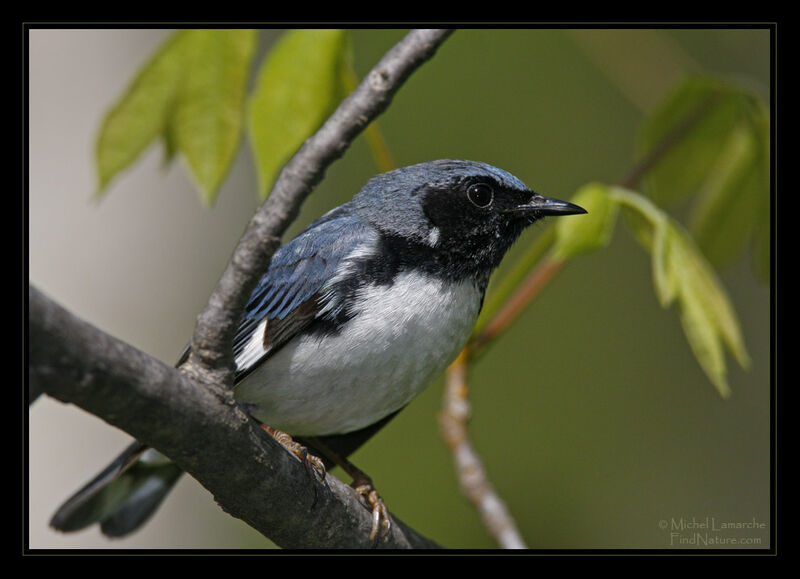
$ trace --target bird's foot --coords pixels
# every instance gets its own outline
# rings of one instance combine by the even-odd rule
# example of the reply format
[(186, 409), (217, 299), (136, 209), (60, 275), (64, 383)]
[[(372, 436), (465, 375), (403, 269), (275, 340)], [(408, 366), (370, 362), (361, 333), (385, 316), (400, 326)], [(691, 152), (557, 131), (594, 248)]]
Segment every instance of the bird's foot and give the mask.
[(391, 527), (391, 517), (386, 506), (369, 479), (363, 479), (359, 480), (354, 480), (351, 485), (355, 491), (365, 497), (371, 508), (372, 514), (372, 525), (369, 537), (371, 541), (377, 538), (385, 541)]
[(343, 455), (335, 451), (319, 436), (306, 439), (308, 444), (319, 452), (334, 464), (339, 466), (353, 479), (350, 485), (358, 494), (364, 497), (371, 512), (371, 528), (369, 536), (370, 542), (376, 539), (385, 540), (388, 536), (392, 523), (392, 519), (386, 506), (374, 487), (371, 478), (352, 463)]
[(310, 453), (306, 447), (295, 441), (289, 434), (261, 423), (261, 428), (286, 449), (303, 463), (311, 474), (316, 476), (319, 480), (324, 481), (326, 474), (326, 468), (323, 461), (316, 456)]

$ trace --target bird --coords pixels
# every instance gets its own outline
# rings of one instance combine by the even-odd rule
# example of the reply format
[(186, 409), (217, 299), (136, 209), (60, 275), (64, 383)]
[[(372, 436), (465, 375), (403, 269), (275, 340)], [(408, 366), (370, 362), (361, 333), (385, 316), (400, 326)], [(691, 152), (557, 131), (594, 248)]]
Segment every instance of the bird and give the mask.
[[(477, 321), (491, 274), (523, 231), (541, 218), (587, 213), (574, 203), (542, 196), (507, 171), (482, 162), (443, 158), (395, 169), (372, 177), (351, 200), (326, 213), (276, 251), (246, 304), (233, 340), (235, 400), (276, 439), (324, 476), (325, 469), (338, 464), (353, 477), (353, 486), (368, 498), (374, 515), (370, 538), (384, 536), (392, 521), (370, 478), (346, 459), (441, 374), (464, 347)], [(141, 527), (155, 512), (183, 472), (166, 457), (137, 441), (128, 446), (115, 460), (61, 505), (49, 523), (60, 532), (76, 531), (97, 523), (107, 537), (123, 537)], [(177, 365), (188, 359), (187, 348)]]

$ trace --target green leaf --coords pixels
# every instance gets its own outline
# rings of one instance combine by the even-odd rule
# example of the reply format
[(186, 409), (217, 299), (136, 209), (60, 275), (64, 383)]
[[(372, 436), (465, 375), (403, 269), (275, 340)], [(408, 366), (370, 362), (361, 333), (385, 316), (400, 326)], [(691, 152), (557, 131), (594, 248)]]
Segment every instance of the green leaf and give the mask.
[(678, 294), (680, 274), (676, 273), (675, 262), (675, 256), (670, 254), (672, 238), (671, 232), (666, 219), (660, 219), (652, 223), (653, 229), (651, 254), (652, 260), (652, 273), (656, 295), (662, 307), (667, 307), (675, 299)]
[(121, 97), (105, 116), (97, 138), (95, 151), (98, 180), (97, 195), (101, 194), (113, 178), (121, 171), (127, 168), (165, 129), (178, 86), (184, 70), (184, 45), (187, 31), (179, 31), (171, 36), (139, 71), (134, 80)]
[(640, 152), (642, 156), (652, 153), (665, 144), (669, 143), (669, 151), (649, 170), (645, 179), (645, 193), (662, 207), (694, 193), (705, 182), (710, 167), (714, 165), (722, 151), (732, 129), (739, 121), (742, 96), (716, 78), (699, 77), (689, 79), (678, 87), (653, 114), (644, 121), (640, 138)]
[(601, 184), (590, 184), (581, 188), (573, 197), (571, 201), (587, 210), (587, 214), (578, 218), (562, 219), (555, 222), (556, 238), (552, 253), (552, 258), (558, 260), (568, 259), (606, 246), (610, 240), (615, 225), (619, 207), (617, 202), (610, 196), (608, 186)]
[(689, 196), (694, 195), (688, 226), (696, 242), (709, 261), (717, 268), (728, 266), (752, 241), (759, 271), (769, 262), (768, 244), (763, 244), (764, 219), (761, 210), (769, 214), (769, 110), (757, 96), (731, 83), (704, 77), (690, 79), (681, 85), (644, 124), (641, 141), (643, 154), (655, 154), (668, 149), (648, 173), (645, 180), (645, 192), (660, 205), (666, 205)]
[(711, 262), (718, 268), (727, 265), (747, 246), (759, 226), (759, 210), (765, 208), (768, 216), (770, 203), (769, 146), (769, 113), (761, 103), (754, 101), (747, 109), (747, 117), (733, 129), (716, 164), (710, 168), (708, 178), (700, 189), (689, 220), (689, 228), (698, 245)]
[(707, 312), (699, 301), (690, 299), (682, 302), (680, 320), (685, 334), (694, 354), (704, 371), (723, 398), (729, 398), (731, 391), (725, 376), (726, 374), (724, 353), (715, 333), (714, 325)]
[(344, 76), (342, 68), (345, 64), (346, 33), (342, 30), (316, 29), (312, 30), (295, 30), (287, 33), (272, 50), (259, 71), (255, 90), (250, 102), (249, 115), (249, 130), (259, 178), (259, 192), (262, 199), (266, 197), (280, 169), (310, 135), (320, 127), (344, 95)]
[(235, 157), (241, 142), (247, 83), (252, 59), (256, 45), (256, 30), (200, 29), (188, 31), (186, 35), (186, 66), (188, 71), (178, 91), (169, 135), (174, 141), (174, 145), (183, 156), (206, 204), (213, 203), (219, 188)]
[(754, 214), (758, 200), (758, 177), (752, 169), (757, 164), (756, 147), (750, 132), (739, 128), (730, 136), (723, 155), (718, 160), (702, 189), (699, 197), (693, 208), (689, 221), (689, 228), (695, 240), (711, 262), (721, 266), (727, 264), (744, 249), (751, 235), (754, 223)]
[(638, 194), (615, 186), (609, 194), (630, 211), (638, 216), (630, 222), (635, 224), (635, 236), (651, 254), (654, 285), (659, 301), (664, 308), (677, 301), (680, 311), (680, 318), (684, 332), (697, 360), (722, 397), (730, 396), (730, 389), (727, 382), (724, 349), (728, 350), (742, 367), (749, 367), (749, 359), (734, 310), (712, 267), (680, 225), (648, 199)]
[(696, 299), (703, 304), (724, 343), (741, 367), (746, 368), (750, 366), (750, 359), (745, 347), (739, 323), (732, 305), (727, 295), (712, 268), (693, 244), (685, 232), (679, 231), (679, 237), (688, 267), (692, 272), (688, 278)]
[(250, 64), (255, 51), (256, 35), (255, 30), (196, 29), (176, 31), (140, 70), (135, 79), (104, 119), (96, 142), (96, 155), (99, 185), (98, 192), (102, 192), (116, 175), (128, 167), (155, 139), (163, 138), (165, 153), (164, 162), (169, 163), (178, 152), (183, 156), (205, 202), (211, 203), (234, 158), (241, 140), (246, 89)]
[(701, 366), (722, 396), (726, 397), (731, 393), (726, 378), (726, 370), (723, 349), (723, 343), (742, 367), (749, 367), (749, 358), (746, 352), (738, 323), (729, 300), (711, 267), (693, 245), (688, 236), (675, 226), (670, 226), (668, 234), (670, 238), (668, 253), (670, 273), (677, 286), (676, 296), (681, 310), (681, 321), (688, 340)]

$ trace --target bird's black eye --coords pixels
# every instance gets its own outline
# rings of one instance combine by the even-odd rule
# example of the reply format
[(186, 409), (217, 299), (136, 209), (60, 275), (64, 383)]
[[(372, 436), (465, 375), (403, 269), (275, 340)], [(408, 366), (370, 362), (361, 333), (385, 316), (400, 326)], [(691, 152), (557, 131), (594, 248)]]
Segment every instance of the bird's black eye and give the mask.
[(478, 207), (484, 208), (490, 205), (493, 200), (493, 189), (488, 185), (484, 183), (477, 183), (469, 186), (467, 190), (467, 196), (472, 203)]

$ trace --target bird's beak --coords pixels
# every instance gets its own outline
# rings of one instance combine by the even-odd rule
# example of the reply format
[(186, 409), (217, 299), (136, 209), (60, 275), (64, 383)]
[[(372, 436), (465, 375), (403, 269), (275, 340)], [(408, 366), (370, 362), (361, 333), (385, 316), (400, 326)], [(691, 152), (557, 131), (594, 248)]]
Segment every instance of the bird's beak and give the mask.
[(580, 206), (564, 201), (546, 197), (534, 193), (530, 200), (526, 203), (516, 206), (512, 211), (527, 212), (535, 212), (542, 216), (549, 215), (566, 215), (587, 213), (587, 211)]

